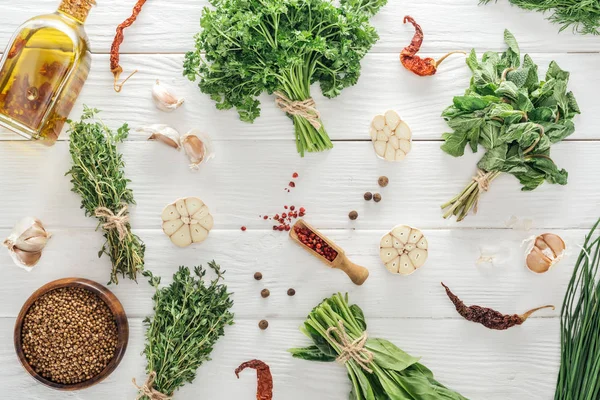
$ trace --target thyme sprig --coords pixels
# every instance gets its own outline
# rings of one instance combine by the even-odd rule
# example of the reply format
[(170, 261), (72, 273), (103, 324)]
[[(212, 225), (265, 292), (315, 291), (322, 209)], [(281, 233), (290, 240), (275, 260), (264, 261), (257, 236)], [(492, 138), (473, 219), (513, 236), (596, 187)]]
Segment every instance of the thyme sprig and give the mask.
[(148, 375), (155, 371), (154, 389), (168, 396), (172, 396), (175, 391), (186, 383), (191, 383), (195, 378), (197, 369), (206, 361), (210, 361), (210, 355), (217, 340), (224, 335), (225, 326), (233, 324), (234, 315), (230, 312), (233, 302), (225, 284), (221, 283), (224, 274), (219, 265), (212, 261), (207, 264), (216, 274), (216, 278), (206, 285), (204, 279), (207, 270), (201, 267), (195, 267), (193, 275), (189, 268), (183, 266), (174, 274), (172, 283), (168, 287), (160, 288), (160, 277), (156, 277), (149, 271), (144, 271), (143, 275), (149, 278), (149, 282), (157, 290), (153, 296), (154, 308), (154, 316), (143, 319), (147, 329), (145, 334), (146, 340), (144, 351), (147, 361), (146, 371)]
[[(126, 139), (129, 131), (127, 124), (122, 125), (115, 133), (96, 117), (99, 110), (84, 106), (84, 112), (79, 122), (70, 121), (70, 151), (72, 162), (72, 168), (66, 174), (71, 175), (72, 191), (79, 194), (82, 198), (82, 207), (87, 216), (95, 216), (97, 210), (102, 207), (106, 208), (116, 215), (127, 205), (135, 204), (132, 191), (128, 187), (129, 180), (125, 178), (122, 156), (117, 149), (117, 144)], [(118, 229), (103, 229), (106, 241), (98, 255), (107, 254), (112, 260), (112, 270), (109, 283), (118, 284), (119, 275), (135, 280), (138, 272), (143, 270), (145, 246), (142, 240), (132, 232), (127, 222), (125, 236), (120, 239)], [(107, 222), (106, 217), (100, 217), (98, 224), (98, 229)]]
[[(560, 31), (570, 28), (575, 32), (581, 34), (591, 34), (596, 35), (600, 34), (600, 1), (596, 0), (509, 0), (511, 3), (524, 9), (542, 12), (549, 14), (548, 19), (552, 22), (561, 25)], [(480, 4), (488, 4), (493, 0), (480, 0)]]

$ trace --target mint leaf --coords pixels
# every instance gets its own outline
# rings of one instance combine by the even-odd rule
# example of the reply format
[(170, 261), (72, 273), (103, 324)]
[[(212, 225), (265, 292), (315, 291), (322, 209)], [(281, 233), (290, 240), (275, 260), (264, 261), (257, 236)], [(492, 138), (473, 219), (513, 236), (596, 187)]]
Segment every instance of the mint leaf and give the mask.
[(445, 143), (441, 145), (441, 149), (445, 152), (455, 157), (459, 157), (464, 155), (465, 148), (468, 142), (467, 135), (464, 133), (457, 132), (453, 133), (444, 133), (443, 136)]

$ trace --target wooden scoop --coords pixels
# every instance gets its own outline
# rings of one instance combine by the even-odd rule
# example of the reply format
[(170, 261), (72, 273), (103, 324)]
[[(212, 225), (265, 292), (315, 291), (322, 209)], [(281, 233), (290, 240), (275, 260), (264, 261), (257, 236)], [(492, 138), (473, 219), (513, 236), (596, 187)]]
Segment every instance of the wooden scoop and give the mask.
[[(348, 259), (343, 250), (332, 241), (302, 219), (300, 219), (293, 226), (289, 234), (291, 238), (303, 248), (309, 252), (331, 268), (339, 269), (345, 272), (350, 278), (355, 285), (362, 285), (369, 276), (369, 272), (366, 268), (353, 263)], [(338, 253), (336, 258), (331, 262), (301, 242), (294, 228), (296, 227), (307, 228), (318, 236)]]

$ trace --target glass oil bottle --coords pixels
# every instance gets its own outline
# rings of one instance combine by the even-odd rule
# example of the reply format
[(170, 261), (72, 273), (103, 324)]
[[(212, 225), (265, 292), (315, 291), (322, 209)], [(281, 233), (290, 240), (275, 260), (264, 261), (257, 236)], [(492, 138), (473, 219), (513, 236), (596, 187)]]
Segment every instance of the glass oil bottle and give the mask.
[(70, 112), (86, 80), (91, 66), (91, 55), (87, 36), (83, 25), (91, 8), (95, 4), (95, 0), (62, 0), (58, 10), (51, 14), (37, 16), (24, 23), (12, 37), (0, 61), (0, 126), (15, 132), (29, 139), (39, 140), (51, 146), (57, 139)]

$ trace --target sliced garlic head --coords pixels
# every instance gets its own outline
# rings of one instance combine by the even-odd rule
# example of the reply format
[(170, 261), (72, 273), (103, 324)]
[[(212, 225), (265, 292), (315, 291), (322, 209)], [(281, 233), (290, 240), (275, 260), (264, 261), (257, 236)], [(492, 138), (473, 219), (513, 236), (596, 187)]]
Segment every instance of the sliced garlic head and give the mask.
[(535, 273), (545, 273), (555, 264), (561, 260), (565, 252), (566, 246), (562, 238), (554, 234), (547, 233), (536, 237), (533, 241), (533, 246), (529, 249), (526, 261), (526, 265), (528, 269)]
[(405, 275), (409, 275), (424, 265), (428, 256), (428, 243), (425, 237), (420, 230), (404, 225), (400, 225), (393, 228), (391, 232), (383, 236), (380, 242), (380, 257), (385, 266), (390, 272)]
[(207, 237), (214, 224), (214, 222), (207, 206), (199, 198), (193, 197), (186, 197), (166, 206), (161, 214), (163, 232), (168, 236), (174, 244), (180, 247), (186, 247), (193, 243), (202, 243)]
[(395, 111), (389, 110), (383, 115), (378, 115), (373, 118), (370, 129), (370, 136), (376, 153), (379, 157), (388, 161), (402, 161), (411, 150), (411, 145), (412, 133), (408, 126)]

